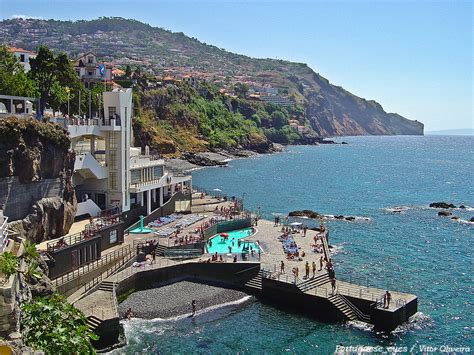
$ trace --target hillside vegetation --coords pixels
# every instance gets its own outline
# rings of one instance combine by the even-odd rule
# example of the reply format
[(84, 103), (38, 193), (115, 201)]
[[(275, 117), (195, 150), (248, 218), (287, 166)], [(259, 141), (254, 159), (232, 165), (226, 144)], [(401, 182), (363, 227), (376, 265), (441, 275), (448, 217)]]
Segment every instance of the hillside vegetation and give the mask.
[[(0, 34), (3, 42), (33, 50), (40, 44), (45, 44), (54, 49), (65, 51), (73, 57), (82, 52), (95, 51), (103, 60), (112, 62), (117, 65), (139, 65), (146, 71), (155, 75), (162, 75), (165, 71), (175, 73), (186, 69), (206, 77), (208, 81), (221, 86), (230, 86), (237, 81), (247, 81), (270, 85), (302, 107), (305, 117), (318, 136), (351, 135), (368, 135), (423, 134), (423, 124), (417, 121), (409, 120), (399, 115), (385, 112), (379, 103), (358, 97), (340, 87), (333, 85), (326, 79), (305, 64), (273, 59), (257, 59), (233, 53), (201, 42), (182, 33), (175, 33), (132, 20), (120, 18), (101, 18), (90, 21), (68, 21), (23, 19), (5, 20), (0, 22)], [(222, 141), (221, 137), (214, 137), (212, 141)], [(195, 129), (202, 132), (200, 127)]]

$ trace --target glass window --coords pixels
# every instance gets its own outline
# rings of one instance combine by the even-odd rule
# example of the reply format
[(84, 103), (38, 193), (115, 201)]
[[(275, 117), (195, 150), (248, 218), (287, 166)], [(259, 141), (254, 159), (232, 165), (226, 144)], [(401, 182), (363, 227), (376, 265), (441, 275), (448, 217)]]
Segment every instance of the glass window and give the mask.
[(116, 243), (118, 238), (117, 237), (117, 230), (113, 230), (111, 231), (110, 232), (110, 244)]

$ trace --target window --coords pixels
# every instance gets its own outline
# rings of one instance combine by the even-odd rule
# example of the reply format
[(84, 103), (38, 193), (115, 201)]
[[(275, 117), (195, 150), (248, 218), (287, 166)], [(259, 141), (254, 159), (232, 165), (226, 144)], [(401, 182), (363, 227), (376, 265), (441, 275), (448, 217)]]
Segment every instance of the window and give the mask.
[(136, 170), (131, 170), (131, 183), (136, 183), (140, 182), (141, 178), (140, 170), (138, 169), (134, 169)]
[(116, 118), (114, 117), (116, 114), (116, 107), (114, 106), (110, 106), (109, 108), (108, 106), (109, 118), (109, 119)]
[(161, 177), (162, 175), (163, 177), (163, 166), (156, 166), (152, 169), (154, 169), (154, 178), (157, 179)]
[(88, 75), (91, 76), (93, 76), (93, 71), (88, 71)]
[(26, 62), (25, 58), (25, 54), (20, 54), (20, 62), (25, 63)]
[(115, 172), (111, 172), (109, 175), (110, 185), (110, 189), (112, 190), (116, 190), (117, 188), (117, 173)]
[(117, 237), (117, 230), (113, 230), (111, 231), (110, 232), (110, 244), (116, 243), (118, 238)]
[(89, 56), (88, 59), (88, 63), (93, 64), (94, 62), (94, 57), (93, 56)]

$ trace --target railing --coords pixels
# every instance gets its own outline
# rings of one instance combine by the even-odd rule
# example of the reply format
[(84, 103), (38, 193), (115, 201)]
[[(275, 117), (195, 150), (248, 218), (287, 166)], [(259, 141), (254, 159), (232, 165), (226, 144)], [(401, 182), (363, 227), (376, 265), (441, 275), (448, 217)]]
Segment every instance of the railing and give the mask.
[(359, 319), (360, 320), (364, 322), (369, 323), (371, 319), (371, 317), (370, 316), (365, 314), (361, 311), (351, 302), (343, 295), (338, 292), (339, 297), (340, 296), (347, 306), (349, 306), (356, 314)]
[(70, 235), (63, 237), (56, 241), (47, 243), (47, 252), (54, 252), (68, 247), (79, 243), (86, 240), (90, 240), (98, 236), (99, 232), (103, 230), (110, 227), (121, 223), (121, 218), (120, 209), (114, 208), (106, 211), (102, 211), (100, 217), (92, 222), (86, 225), (84, 230), (80, 232)]
[(0, 217), (2, 218), (2, 223), (0, 226), (0, 253), (2, 253), (3, 252), (7, 242), (8, 238), (8, 232), (7, 227), (8, 217), (4, 216), (3, 217), (3, 212)]
[(234, 202), (239, 206), (240, 206), (240, 210), (243, 210), (244, 206), (244, 203), (242, 199), (235, 196), (230, 197), (220, 191), (210, 191), (204, 188), (194, 185), (193, 186), (193, 191), (199, 193), (203, 193), (209, 196), (227, 201)]
[(236, 272), (235, 275), (238, 275), (255, 269), (260, 269), (260, 265), (257, 265), (252, 267)]
[(57, 288), (58, 287), (74, 280), (82, 276), (98, 269), (114, 261), (118, 261), (122, 260), (122, 264), (118, 265), (115, 265), (107, 270), (107, 277), (113, 273), (121, 267), (125, 263), (133, 257), (132, 249), (129, 244), (126, 246), (106, 255), (100, 259), (92, 262), (73, 271), (58, 276), (54, 278), (53, 282)]
[(201, 249), (168, 249), (164, 251), (164, 257), (175, 258), (197, 257), (198, 257), (202, 255), (202, 253)]

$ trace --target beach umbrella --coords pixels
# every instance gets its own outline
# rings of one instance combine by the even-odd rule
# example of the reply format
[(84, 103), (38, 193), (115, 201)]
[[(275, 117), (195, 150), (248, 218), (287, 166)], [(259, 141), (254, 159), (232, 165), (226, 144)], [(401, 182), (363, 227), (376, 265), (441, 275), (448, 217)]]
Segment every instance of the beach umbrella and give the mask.
[(228, 237), (230, 235), (227, 233), (221, 233), (220, 236), (224, 237)]

